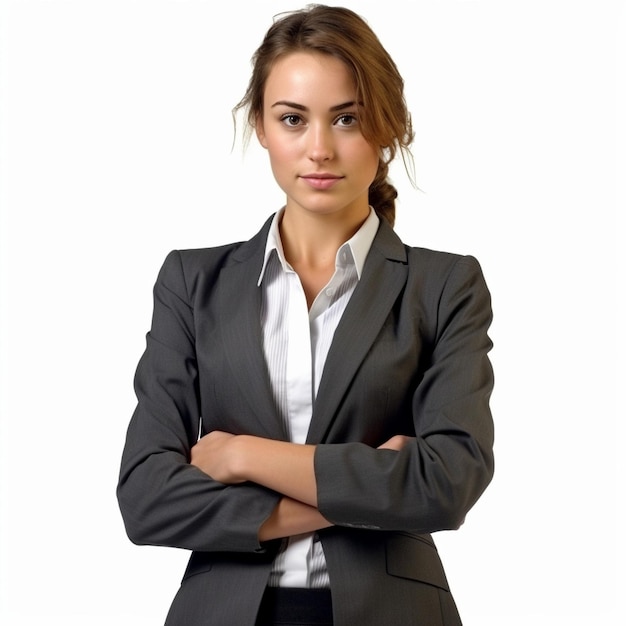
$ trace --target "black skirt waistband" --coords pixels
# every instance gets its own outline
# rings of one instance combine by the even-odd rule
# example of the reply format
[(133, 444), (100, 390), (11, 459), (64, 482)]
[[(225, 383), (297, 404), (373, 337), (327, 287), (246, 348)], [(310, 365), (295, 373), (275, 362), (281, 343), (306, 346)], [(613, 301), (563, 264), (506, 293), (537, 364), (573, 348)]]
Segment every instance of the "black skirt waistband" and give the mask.
[(331, 593), (329, 589), (287, 588), (278, 587), (273, 589), (268, 587), (263, 597), (258, 616), (256, 626), (333, 626)]

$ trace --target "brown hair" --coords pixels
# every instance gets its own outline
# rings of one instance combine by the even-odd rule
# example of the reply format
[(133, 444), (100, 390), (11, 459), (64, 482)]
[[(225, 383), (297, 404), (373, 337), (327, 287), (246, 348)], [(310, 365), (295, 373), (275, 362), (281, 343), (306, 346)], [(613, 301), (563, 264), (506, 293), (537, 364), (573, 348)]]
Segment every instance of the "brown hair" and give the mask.
[(393, 226), (395, 219), (395, 207), (396, 189), (388, 180), (389, 164), (400, 150), (406, 165), (407, 157), (411, 157), (409, 147), (413, 139), (411, 119), (404, 96), (404, 82), (394, 62), (364, 19), (349, 9), (319, 5), (309, 5), (304, 9), (280, 15), (268, 30), (263, 41), (252, 57), (253, 71), (245, 95), (233, 110), (234, 117), (241, 108), (247, 108), (248, 131), (254, 127), (257, 117), (263, 113), (263, 99), (265, 84), (274, 63), (281, 57), (297, 51), (309, 51), (332, 55), (345, 63), (354, 77), (358, 99), (362, 104), (361, 129), (366, 141), (379, 148), (380, 158), (377, 174), (369, 189), (369, 202), (380, 216), (385, 218)]

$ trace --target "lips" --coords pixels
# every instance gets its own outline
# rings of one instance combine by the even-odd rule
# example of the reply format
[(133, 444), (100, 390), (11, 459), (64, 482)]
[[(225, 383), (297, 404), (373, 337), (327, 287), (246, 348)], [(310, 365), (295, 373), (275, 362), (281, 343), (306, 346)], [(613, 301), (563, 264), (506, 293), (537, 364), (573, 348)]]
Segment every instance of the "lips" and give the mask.
[(313, 173), (301, 176), (302, 180), (314, 189), (325, 190), (330, 188), (344, 177), (328, 173)]

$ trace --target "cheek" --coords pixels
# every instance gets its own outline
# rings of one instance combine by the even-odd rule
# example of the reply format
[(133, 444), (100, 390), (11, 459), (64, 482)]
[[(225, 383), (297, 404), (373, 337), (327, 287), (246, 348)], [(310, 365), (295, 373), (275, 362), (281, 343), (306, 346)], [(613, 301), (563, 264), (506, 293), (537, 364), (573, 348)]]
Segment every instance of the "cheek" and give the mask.
[(267, 152), (271, 169), (276, 180), (281, 188), (285, 191), (286, 186), (291, 179), (295, 161), (295, 157), (292, 151), (282, 142), (273, 142), (269, 141), (267, 145)]
[(362, 166), (362, 170), (364, 174), (366, 173), (373, 180), (377, 173), (379, 162), (379, 155), (368, 143), (362, 143), (357, 152), (360, 156)]
[(295, 152), (293, 147), (290, 143), (283, 140), (277, 140), (274, 138), (268, 138), (266, 142), (266, 146), (271, 161), (277, 163), (285, 162), (293, 158), (294, 152)]
[(270, 145), (267, 150), (271, 167), (276, 177), (280, 177), (281, 173), (285, 171), (287, 167), (288, 159), (284, 154), (283, 150), (279, 149), (275, 149)]

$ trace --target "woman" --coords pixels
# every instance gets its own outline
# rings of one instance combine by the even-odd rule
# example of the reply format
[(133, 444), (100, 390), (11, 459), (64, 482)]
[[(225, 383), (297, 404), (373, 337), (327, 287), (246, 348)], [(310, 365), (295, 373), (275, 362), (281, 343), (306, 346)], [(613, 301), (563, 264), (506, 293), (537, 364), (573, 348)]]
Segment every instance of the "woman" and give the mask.
[(406, 154), (413, 135), (397, 68), (366, 23), (352, 11), (337, 7), (316, 6), (282, 16), (271, 26), (254, 57), (254, 68), (247, 92), (235, 110), (247, 108), (249, 124), (268, 153), (275, 178), (287, 201), (251, 241), (211, 249), (174, 251), (166, 259), (155, 285), (153, 323), (135, 380), (138, 405), (129, 426), (117, 494), (129, 537), (136, 543), (180, 547), (194, 551), (166, 622), (175, 625), (333, 624), (337, 626), (461, 624), (430, 532), (458, 528), (493, 476), (493, 427), (488, 402), (494, 381), (489, 359), (490, 296), (475, 258), (405, 246), (393, 231), (395, 190), (387, 180), (388, 165), (399, 150)]

